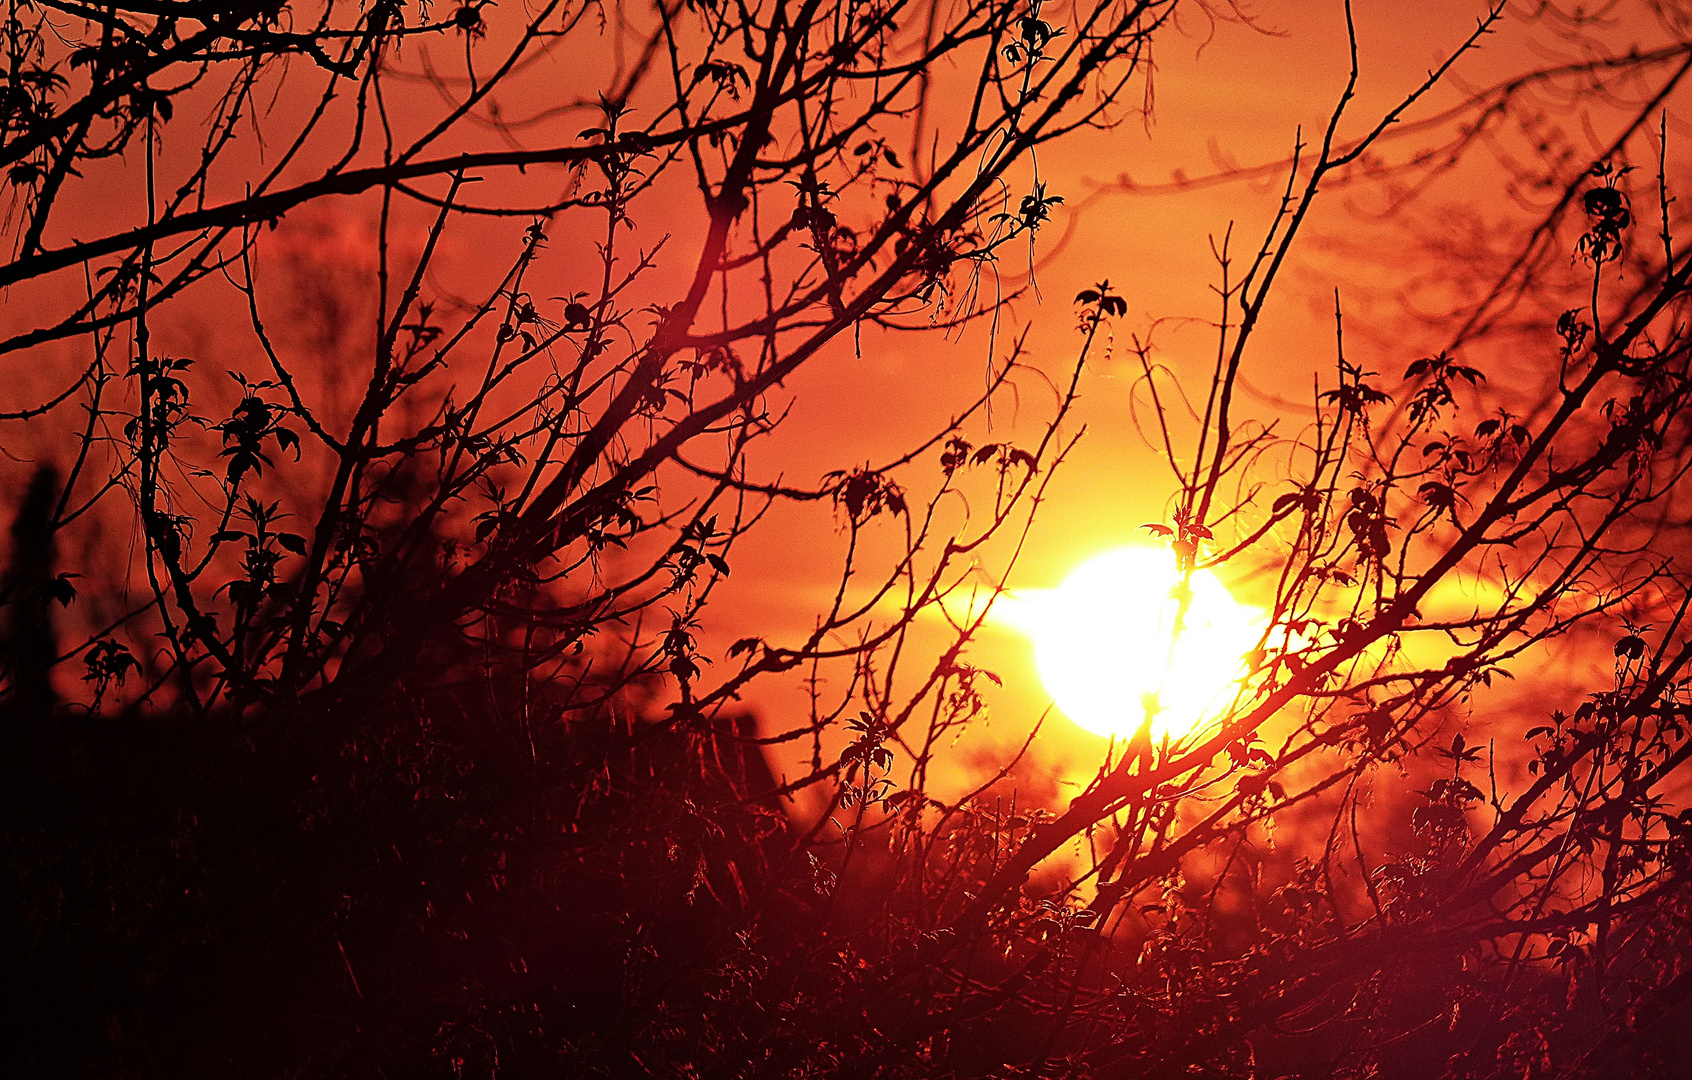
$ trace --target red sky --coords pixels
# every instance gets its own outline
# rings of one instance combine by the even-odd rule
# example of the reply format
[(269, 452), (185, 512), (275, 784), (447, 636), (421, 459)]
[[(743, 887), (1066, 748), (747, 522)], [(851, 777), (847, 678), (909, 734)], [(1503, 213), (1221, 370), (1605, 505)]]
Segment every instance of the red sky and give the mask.
[[(1049, 191), (1067, 200), (1040, 238), (1039, 298), (1020, 301), (1001, 323), (998, 350), (1026, 326), (1030, 363), (1055, 380), (1071, 365), (1078, 342), (1072, 297), (1105, 277), (1132, 305), (1115, 329), (1117, 344), (1089, 366), (1069, 429), (1088, 432), (1049, 492), (1012, 586), (1047, 588), (1091, 554), (1119, 544), (1148, 541), (1139, 525), (1163, 518), (1174, 489), (1171, 477), (1135, 430), (1128, 399), (1138, 371), (1121, 345), (1131, 335), (1153, 334), (1160, 358), (1198, 389), (1214, 349), (1211, 240), (1233, 226), (1235, 251), (1243, 262), (1271, 222), (1279, 193), (1276, 178), (1172, 189), (1172, 179), (1207, 177), (1224, 161), (1248, 166), (1285, 159), (1302, 124), (1306, 140), (1318, 134), (1348, 76), (1344, 9), (1337, 3), (1260, 4), (1253, 26), (1190, 15), (1156, 46), (1155, 109), (1148, 123), (1130, 114), (1113, 130), (1083, 134), (1043, 152), (1038, 166)], [(782, 431), (759, 453), (765, 474), (814, 485), (824, 472), (885, 460), (939, 429), (981, 385), (990, 356), (981, 332), (944, 339), (932, 333), (867, 337), (861, 356), (843, 344), (788, 385), (794, 408)], [(1374, 220), (1378, 189), (1333, 190), (1307, 225), (1307, 242), (1290, 266), (1246, 368), (1247, 381), (1269, 394), (1305, 402), (1313, 373), (1331, 368), (1333, 289), (1340, 288), (1349, 312), (1353, 360), (1388, 373), (1443, 342), (1385, 302), (1395, 278), (1422, 268), (1399, 223)], [(828, 506), (783, 508), (736, 551), (734, 573), (708, 618), (703, 641), (716, 654), (751, 626), (767, 637), (804, 633), (826, 593), (843, 538)], [(1363, 2), (1355, 6), (1361, 77), (1341, 138), (1357, 135), (1414, 87), (1473, 27), (1481, 5), (1446, 0), (1430, 4)], [(1508, 19), (1454, 70), (1455, 78), (1406, 115), (1413, 120), (1452, 106), (1470, 89), (1578, 53), (1543, 25)], [(316, 256), (343, 271), (369, 265), (368, 234), (375, 203), (349, 200), (325, 212), (297, 214), (276, 236), (273, 257), (286, 245), (327, 245)], [(1482, 218), (1521, 224), (1531, 215), (1504, 194), (1505, 176), (1483, 145), (1466, 166), (1427, 193), (1418, 210), (1437, 221), (1453, 205)], [(999, 629), (979, 643), (975, 660), (1006, 675), (991, 739), (1014, 736), (1044, 704), (1022, 637)], [(258, 367), (259, 359), (239, 322), (224, 326), (221, 299), (160, 320), (165, 347), (218, 357), (218, 366)], [(509, 118), (592, 97), (590, 81), (610, 56), (554, 56), (518, 82), (521, 93), (500, 103)], [(136, 162), (126, 160), (84, 185), (62, 228), (77, 236), (135, 216), (143, 188)], [(444, 265), (477, 273), (514, 253), (521, 224), (499, 219), (456, 226), (446, 238)], [(1020, 407), (996, 409), (994, 428), (973, 430), (975, 440), (1031, 438), (1050, 409), (1051, 391), (1031, 375), (1019, 379)], [(1550, 115), (1585, 155), (1608, 141), (1617, 114), (1597, 108)], [(548, 256), (539, 296), (569, 291), (583, 243), (558, 234)], [(1633, 8), (1592, 35), (1616, 51), (1656, 41), (1656, 25)], [(675, 221), (642, 221), (640, 243), (672, 230), (684, 251), (694, 209), (677, 203)], [(792, 714), (798, 690), (768, 687), (753, 702), (774, 717)], [(501, 177), (502, 190), (550, 191), (558, 176), (538, 170), (523, 180)], [(397, 122), (433, 91), (414, 81), (394, 105)], [(276, 122), (302, 116), (305, 100), (284, 97), (272, 105)], [(1400, 161), (1430, 133), (1386, 143), (1384, 155)], [(1157, 189), (1136, 195), (1108, 190), (1122, 176)], [(34, 365), (13, 384), (27, 392), (52, 365)], [(1013, 285), (1027, 261), (1015, 254), (998, 268)], [(29, 305), (15, 293), (6, 323), (27, 322)], [(1247, 406), (1261, 420), (1282, 415), (1279, 405), (1259, 400)], [(400, 63), (420, 71), (425, 53), (419, 46)], [(989, 550), (983, 563), (990, 572), (1004, 551)], [(933, 123), (945, 130), (946, 110), (936, 107)], [(260, 161), (257, 143), (237, 150)], [(584, 111), (559, 121), (572, 129)]]
[[(1319, 134), (1348, 78), (1344, 13), (1337, 3), (1264, 6), (1259, 27), (1191, 24), (1157, 51), (1156, 110), (1149, 126), (1132, 117), (1114, 130), (1082, 135), (1041, 156), (1042, 177), (1067, 203), (1041, 241), (1069, 229), (1061, 245), (1042, 243), (1041, 303), (1020, 303), (1000, 340), (1027, 324), (1034, 361), (1055, 377), (1073, 357), (1077, 341), (1071, 298), (1106, 277), (1132, 304), (1116, 336), (1154, 332), (1160, 356), (1198, 392), (1215, 351), (1214, 331), (1205, 324), (1153, 320), (1214, 320), (1217, 272), (1209, 244), (1232, 225), (1236, 257), (1244, 263), (1273, 218), (1284, 176), (1175, 190), (1172, 178), (1214, 175), (1219, 161), (1248, 166), (1285, 159), (1301, 124), (1307, 141)], [(1384, 200), (1378, 188), (1334, 190), (1318, 207), (1247, 363), (1246, 379), (1266, 393), (1308, 402), (1312, 375), (1333, 370), (1333, 289), (1347, 304), (1350, 358), (1395, 378), (1408, 362), (1445, 344), (1441, 333), (1392, 310), (1392, 276), (1417, 271), (1398, 223), (1372, 217)], [(892, 456), (981, 383), (985, 355), (979, 335), (938, 346), (929, 334), (878, 341), (860, 357), (835, 356), (792, 386), (797, 404), (776, 457), (791, 478)], [(1087, 556), (1119, 544), (1152, 542), (1140, 524), (1165, 518), (1174, 479), (1136, 432), (1128, 403), (1139, 365), (1119, 347), (1089, 366), (1071, 430), (1085, 424), (1086, 436), (1055, 482), (1012, 585), (1050, 588)], [(1356, 12), (1361, 78), (1340, 138), (1358, 135), (1419, 84), (1474, 25), (1479, 5), (1364, 4)], [(717, 616), (722, 623), (781, 621), (803, 630), (820, 589), (815, 570), (831, 550), (827, 511), (811, 508), (782, 516), (796, 525), (769, 530), (741, 550), (740, 560), (756, 562), (755, 577), (736, 577)], [(1455, 68), (1458, 81), (1436, 90), (1406, 115), (1410, 121), (1451, 107), (1470, 91), (1574, 52), (1539, 26), (1508, 20)], [(972, 655), (1007, 678), (992, 739), (1014, 741), (1047, 700), (1032, 670), (1030, 646), (1019, 633), (990, 630)], [(1431, 189), (1417, 209), (1437, 216), (1449, 204), (1520, 228), (1532, 215), (1505, 195), (1506, 175), (1483, 146), (1469, 164)], [(1587, 117), (1556, 116), (1587, 155), (1612, 136), (1614, 117), (1592, 109)], [(1027, 379), (1023, 417), (999, 416), (1006, 431), (1026, 436), (1049, 408), (1050, 393)], [(1608, 42), (1652, 44), (1655, 24), (1638, 18), (1605, 29)], [(1429, 139), (1421, 133), (1384, 144), (1384, 157), (1400, 162)], [(798, 691), (758, 698), (777, 713), (798, 706)], [(1123, 174), (1156, 193), (1111, 193), (1112, 182)], [(1285, 411), (1262, 400), (1246, 403), (1249, 413), (1267, 421)], [(1093, 737), (1074, 734), (1077, 753), (1097, 753)], [(1025, 261), (1006, 260), (1006, 276), (1026, 269)], [(1607, 678), (1607, 667), (1596, 661), (1588, 674)], [(1375, 261), (1345, 258), (1359, 248)]]

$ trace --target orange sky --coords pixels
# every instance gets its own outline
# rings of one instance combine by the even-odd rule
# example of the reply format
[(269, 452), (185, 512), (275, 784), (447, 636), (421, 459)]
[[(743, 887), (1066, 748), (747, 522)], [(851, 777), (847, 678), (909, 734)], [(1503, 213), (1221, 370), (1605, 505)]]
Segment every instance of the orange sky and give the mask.
[[(1172, 178), (1208, 176), (1223, 161), (1251, 165), (1283, 159), (1302, 123), (1307, 137), (1319, 130), (1347, 77), (1346, 37), (1339, 3), (1260, 4), (1255, 28), (1191, 14), (1157, 46), (1156, 107), (1149, 126), (1130, 116), (1116, 130), (1083, 134), (1043, 152), (1039, 165), (1048, 190), (1068, 200), (1041, 238), (1040, 300), (1019, 302), (1001, 324), (998, 353), (1026, 325), (1032, 363), (1055, 380), (1072, 364), (1078, 340), (1071, 301), (1079, 290), (1107, 277), (1132, 306), (1114, 330), (1119, 340), (1152, 332), (1154, 320), (1215, 318), (1210, 240), (1231, 225), (1242, 262), (1270, 222), (1279, 190), (1270, 180), (1166, 190)], [(985, 339), (977, 330), (943, 339), (933, 333), (868, 336), (861, 356), (843, 343), (787, 386), (794, 409), (783, 430), (758, 453), (766, 475), (814, 485), (824, 472), (884, 460), (937, 430), (981, 385), (988, 361)], [(1312, 373), (1332, 365), (1331, 290), (1339, 285), (1353, 316), (1353, 359), (1395, 375), (1408, 360), (1441, 344), (1437, 333), (1413, 325), (1381, 301), (1394, 276), (1419, 269), (1414, 258), (1399, 258), (1400, 226), (1368, 218), (1380, 195), (1359, 189), (1332, 192), (1307, 227), (1307, 243), (1287, 273), (1245, 372), (1249, 382), (1271, 395), (1306, 401)], [(1139, 525), (1165, 516), (1173, 480), (1135, 431), (1127, 402), (1136, 372), (1119, 346), (1096, 359), (1083, 378), (1081, 403), (1067, 430), (1088, 432), (1050, 491), (1012, 586), (1050, 588), (1085, 557), (1118, 544), (1149, 541)], [(831, 582), (818, 568), (833, 566), (843, 541), (829, 507), (782, 507), (734, 555), (735, 572), (709, 613), (703, 641), (715, 655), (750, 626), (771, 639), (806, 631)], [(1445, 0), (1430, 5), (1363, 1), (1355, 7), (1363, 77), (1342, 137), (1358, 133), (1417, 83), (1472, 27), (1481, 5)], [(1457, 82), (1434, 92), (1409, 119), (1450, 107), (1461, 91), (1571, 54), (1546, 28), (1509, 20), (1456, 69)], [(1025, 638), (1000, 627), (981, 640), (973, 656), (1007, 678), (987, 740), (1015, 739), (1044, 705)], [(363, 199), (335, 206), (344, 223), (314, 211), (291, 217), (276, 243), (323, 243), (340, 269), (368, 266), (368, 227), (375, 204)], [(1455, 204), (1520, 224), (1529, 217), (1503, 195), (1504, 177), (1482, 147), (1470, 165), (1427, 194), (1423, 209)], [(553, 57), (517, 83), (533, 100), (502, 99), (507, 117), (538, 111), (592, 93), (585, 80), (610, 57)], [(244, 329), (205, 316), (215, 305), (160, 318), (165, 347), (258, 362)], [(114, 163), (68, 218), (76, 233), (137, 212), (141, 187), (134, 163)], [(445, 266), (474, 270), (493, 252), (513, 253), (520, 224), (495, 219), (455, 226), (445, 242)], [(1154, 329), (1160, 357), (1199, 390), (1215, 341), (1203, 324), (1162, 322)], [(1036, 376), (1019, 378), (1020, 408), (997, 408), (994, 428), (973, 430), (975, 439), (1030, 439), (1050, 409), (1051, 393)], [(556, 236), (536, 295), (567, 291), (581, 243)], [(1586, 152), (1607, 140), (1614, 115), (1594, 109), (1584, 116), (1552, 116)], [(1630, 15), (1595, 33), (1617, 50), (1661, 36), (1651, 20)], [(773, 718), (791, 715), (801, 699), (791, 683), (765, 686), (752, 703)], [(643, 244), (670, 228), (685, 247), (692, 208), (678, 205), (675, 222), (642, 222)], [(538, 170), (526, 178), (500, 177), (501, 192), (555, 190), (558, 174)], [(1122, 176), (1161, 188), (1147, 195), (1100, 191)], [(305, 101), (285, 97), (275, 105), (277, 119), (298, 118)], [(1028, 269), (1018, 254), (999, 267), (1009, 281)], [(1387, 156), (1401, 159), (1419, 136), (1387, 145)], [(35, 365), (14, 384), (28, 391), (46, 368)], [(1278, 415), (1278, 406), (1256, 401), (1248, 406), (1262, 420)], [(4, 317), (14, 327), (28, 318), (21, 303)], [(414, 71), (422, 65), (421, 46), (401, 58)], [(989, 548), (983, 563), (992, 572), (1005, 551)], [(1079, 735), (1078, 754), (1096, 753), (1097, 744)], [(432, 91), (414, 81), (411, 92), (424, 101)], [(582, 112), (559, 121), (573, 131)]]
[[(1346, 38), (1340, 5), (1305, 3), (1262, 8), (1261, 32), (1233, 24), (1188, 25), (1186, 37), (1165, 39), (1158, 52), (1155, 119), (1148, 129), (1132, 118), (1115, 130), (1080, 136), (1041, 156), (1041, 176), (1069, 203), (1042, 240), (1072, 225), (1062, 246), (1046, 244), (1038, 276), (1043, 302), (1021, 304), (1000, 339), (1027, 323), (1036, 362), (1056, 378), (1078, 343), (1070, 301), (1077, 291), (1107, 277), (1133, 307), (1116, 335), (1147, 334), (1153, 319), (1214, 319), (1216, 270), (1208, 242), (1233, 224), (1235, 252), (1243, 263), (1273, 216), (1280, 189), (1270, 180), (1168, 190), (1177, 169), (1191, 179), (1216, 172), (1218, 159), (1249, 166), (1285, 158), (1302, 123), (1307, 139), (1324, 124), (1347, 75)], [(1439, 334), (1394, 313), (1381, 297), (1395, 271), (1415, 271), (1382, 251), (1402, 242), (1396, 223), (1370, 220), (1380, 194), (1367, 189), (1334, 191), (1319, 207), (1262, 328), (1245, 376), (1261, 391), (1308, 402), (1313, 372), (1331, 372), (1333, 288), (1340, 287), (1353, 321), (1348, 329), (1351, 358), (1394, 379), (1408, 361), (1443, 344)], [(861, 358), (836, 356), (793, 385), (796, 407), (774, 458), (795, 479), (894, 453), (928, 431), (937, 416), (981, 384), (984, 356), (979, 335), (940, 344), (926, 335), (877, 341)], [(1120, 349), (1089, 366), (1072, 429), (1085, 424), (1087, 435), (1054, 484), (1012, 585), (1049, 588), (1091, 554), (1121, 544), (1153, 542), (1140, 524), (1163, 519), (1175, 488), (1171, 475), (1136, 433), (1127, 401), (1139, 367)], [(1362, 77), (1342, 138), (1372, 124), (1472, 29), (1479, 6), (1463, 2), (1428, 5), (1358, 4), (1357, 17)], [(741, 549), (740, 562), (756, 562), (756, 576), (736, 576), (714, 618), (722, 625), (785, 623), (802, 632), (821, 590), (815, 570), (831, 550), (827, 511), (813, 507), (781, 512), (780, 524)], [(997, 626), (976, 645), (973, 657), (1006, 677), (987, 744), (1013, 744), (1048, 700), (1033, 670), (1030, 644), (1019, 632)], [(1456, 69), (1462, 86), (1476, 88), (1568, 52), (1541, 28), (1509, 21)], [(1432, 189), (1423, 205), (1466, 204), (1481, 214), (1524, 223), (1530, 216), (1503, 195), (1504, 175), (1482, 148), (1469, 166)], [(1166, 324), (1155, 329), (1161, 356), (1199, 392), (1214, 351), (1214, 333), (1205, 325)], [(1026, 416), (1000, 416), (1001, 429), (1027, 437), (1049, 407), (1050, 392), (1028, 379)], [(1104, 744), (1055, 720), (1077, 780)], [(772, 715), (791, 711), (802, 702), (798, 689), (765, 687), (757, 700)], [(1641, 19), (1606, 30), (1607, 40), (1651, 44), (1655, 26)], [(1434, 91), (1409, 119), (1449, 108), (1463, 95), (1452, 87)], [(1120, 175), (1166, 188), (1151, 194), (1098, 193)], [(1374, 248), (1379, 264), (1344, 260), (1347, 246)], [(1402, 161), (1417, 138), (1386, 144), (1386, 156)], [(1265, 421), (1283, 410), (1259, 400), (1247, 408)], [(1608, 139), (1604, 114), (1589, 116), (1593, 135)], [(1595, 660), (1587, 674), (1607, 679), (1607, 666)], [(1009, 261), (1006, 276), (1026, 267)]]

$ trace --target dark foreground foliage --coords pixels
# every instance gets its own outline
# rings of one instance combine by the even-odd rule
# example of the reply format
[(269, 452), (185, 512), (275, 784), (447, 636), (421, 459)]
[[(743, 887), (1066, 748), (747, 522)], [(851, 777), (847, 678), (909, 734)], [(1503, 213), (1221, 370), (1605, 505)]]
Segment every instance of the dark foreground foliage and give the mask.
[(781, 1025), (813, 1026), (829, 991), (802, 1018), (775, 988), (781, 956), (804, 964), (805, 913), (825, 901), (818, 870), (794, 856), (780, 815), (739, 802), (734, 781), (770, 787), (759, 757), (734, 741), (577, 719), (566, 729), (545, 700), (530, 700), (525, 724), (507, 688), (488, 681), (463, 693), (405, 697), (352, 725), (203, 723), (188, 717), (84, 718), (7, 725), (7, 904), (5, 961), (15, 1057), (31, 1075), (155, 1072), (200, 1075), (470, 1074), (625, 1074), (638, 1060), (665, 1067), (781, 1056)]
[[(491, 679), (459, 692), (408, 696), (353, 725), (204, 723), (187, 717), (6, 718), (4, 967), (9, 1066), (19, 1075), (154, 1076), (1180, 1076), (1202, 1061), (1239, 1076), (1435, 1075), (1522, 1076), (1585, 1062), (1591, 1075), (1676, 1077), (1687, 1050), (1687, 951), (1692, 915), (1680, 894), (1617, 924), (1616, 968), (1631, 971), (1640, 996), (1626, 1024), (1600, 1036), (1603, 1006), (1577, 981), (1528, 971), (1495, 996), (1500, 973), (1466, 948), (1416, 932), (1414, 919), (1336, 950), (1323, 926), (1321, 883), (1296, 875), (1250, 912), (1204, 918), (1198, 895), (1170, 900), (1195, 914), (1107, 941), (1032, 899), (981, 941), (967, 988), (944, 965), (946, 912), (911, 907), (925, 898), (881, 896), (897, 879), (885, 850), (839, 882), (775, 807), (743, 796), (773, 786), (759, 752), (720, 728), (687, 732), (588, 720), (562, 724), (546, 701)], [(953, 885), (976, 889), (1019, 822), (972, 820), (948, 836)]]

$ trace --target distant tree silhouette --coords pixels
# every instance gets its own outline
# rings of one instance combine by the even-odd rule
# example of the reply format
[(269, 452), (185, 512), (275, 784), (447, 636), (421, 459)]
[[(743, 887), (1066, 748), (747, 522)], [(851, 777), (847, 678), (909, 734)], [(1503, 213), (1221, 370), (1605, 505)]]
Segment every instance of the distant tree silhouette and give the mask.
[[(1217, 365), (1186, 427), (1149, 342), (1128, 338), (1175, 491), (1161, 534), (1183, 568), (1252, 567), (1274, 585), (1266, 630), (1230, 705), (1192, 734), (1153, 738), (1154, 708), (1073, 799), (1038, 806), (1009, 797), (1012, 753), (969, 795), (943, 802), (926, 780), (999, 677), (968, 661), (987, 609), (949, 607), (994, 539), (1016, 551), (1064, 453), (1077, 377), (1128, 309), (1107, 283), (1078, 295), (1074, 373), (1033, 438), (1014, 443), (978, 423), (1021, 371), (1023, 343), (990, 339), (985, 387), (906, 453), (794, 482), (763, 458), (788, 380), (906, 333), (942, 337), (1000, 313), (999, 260), (1026, 252), (1063, 203), (1036, 168), (1042, 145), (1120, 119), (1178, 11), (1237, 16), (1202, 4), (725, 0), (637, 5), (36, 3), (8, 8), (0, 154), (12, 193), (5, 354), (34, 380), (0, 418), (12, 443), (42, 451), (16, 513), (6, 588), (4, 974), (10, 1055), (30, 1075), (1111, 1076), (1673, 1075), (1689, 995), (1687, 582), (1664, 547), (1688, 462), (1687, 261), (1675, 250), (1666, 155), (1651, 183), (1618, 152), (1570, 170), (1557, 208), (1443, 352), (1406, 356), (1392, 381), (1348, 355), (1337, 293), (1333, 369), (1298, 434), (1246, 418), (1239, 397), (1261, 319), (1322, 189), (1342, 182), (1503, 14), (1500, 4), (1425, 85), (1347, 142), (1357, 65), (1327, 128), (1288, 163), (1280, 215), (1246, 262), (1221, 243)], [(848, 552), (813, 631), (793, 641), (753, 626), (719, 657), (699, 644), (712, 590), (738, 567), (736, 542), (782, 502), (829, 508)], [(1516, 666), (1602, 638), (1616, 672), (1577, 706), (1499, 713), (1482, 743), (1467, 711)], [(1509, 295), (1552, 306), (1527, 329), (1551, 389), (1516, 402), (1470, 356)], [(751, 720), (740, 700), (754, 680), (810, 677), (810, 713)], [(911, 628), (924, 611), (953, 620), (938, 655), (918, 655)], [(369, 234), (308, 235), (346, 205), (375, 223)], [(1571, 300), (1539, 276), (1551, 252), (1582, 271)], [(771, 770), (770, 744), (810, 747), (802, 776)], [(1079, 874), (1036, 873), (1060, 850), (1083, 852)], [(1637, 75), (1692, 54), (1612, 57)]]
[(14, 707), (22, 714), (43, 721), (56, 704), (48, 676), (58, 659), (51, 610), (54, 600), (68, 606), (76, 592), (69, 578), (54, 575), (54, 530), (50, 527), (58, 480), (52, 468), (37, 468), (19, 504), (12, 528), (11, 567), (3, 588), (6, 616), (6, 667), (9, 693)]

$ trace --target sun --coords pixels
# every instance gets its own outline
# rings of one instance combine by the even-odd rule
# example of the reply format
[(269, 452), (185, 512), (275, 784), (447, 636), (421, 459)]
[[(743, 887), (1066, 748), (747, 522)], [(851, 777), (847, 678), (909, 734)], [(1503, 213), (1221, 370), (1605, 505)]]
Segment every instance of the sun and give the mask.
[[(1076, 724), (1099, 735), (1132, 737), (1151, 709), (1153, 738), (1182, 736), (1227, 704), (1245, 671), (1245, 655), (1257, 646), (1261, 630), (1257, 610), (1237, 603), (1222, 582), (1206, 569), (1191, 574), (1189, 603), (1181, 614), (1180, 579), (1173, 553), (1165, 549), (1126, 547), (1102, 553), (1075, 569), (1059, 588), (1026, 597), (1022, 622), (1034, 640), (1036, 666), (1057, 707)], [(1179, 617), (1182, 633), (1172, 642), (1172, 632)]]

